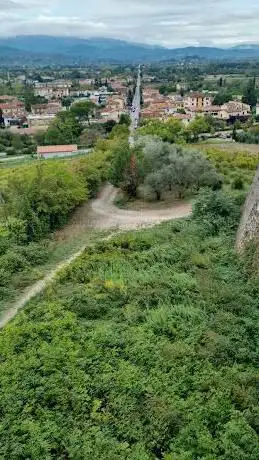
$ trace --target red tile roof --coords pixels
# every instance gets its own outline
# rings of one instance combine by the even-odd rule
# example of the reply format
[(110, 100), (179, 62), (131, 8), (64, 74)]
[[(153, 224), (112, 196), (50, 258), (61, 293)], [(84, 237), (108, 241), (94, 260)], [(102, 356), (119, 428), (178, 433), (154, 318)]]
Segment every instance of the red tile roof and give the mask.
[(16, 102), (12, 103), (0, 103), (0, 109), (15, 109), (20, 107), (24, 107), (24, 104), (20, 102)]
[(55, 146), (38, 146), (37, 149), (37, 153), (40, 154), (61, 153), (65, 153), (67, 152), (72, 153), (78, 150), (78, 149), (77, 145), (57, 145)]
[(0, 100), (6, 100), (4, 101), (11, 100), (9, 101), (16, 100), (17, 100), (16, 96), (5, 95), (1, 95), (0, 98)]

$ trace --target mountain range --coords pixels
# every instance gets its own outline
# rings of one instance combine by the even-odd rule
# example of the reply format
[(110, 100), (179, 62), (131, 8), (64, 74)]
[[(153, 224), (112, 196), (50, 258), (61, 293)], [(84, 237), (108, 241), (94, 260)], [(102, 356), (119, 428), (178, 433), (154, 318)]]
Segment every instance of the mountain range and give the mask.
[(90, 62), (101, 62), (128, 63), (149, 62), (190, 59), (217, 60), (232, 60), (259, 59), (259, 45), (241, 45), (230, 48), (202, 47), (187, 47), (170, 49), (159, 46), (146, 45), (107, 38), (93, 38), (85, 39), (74, 37), (32, 36), (24, 35), (0, 39), (0, 65), (11, 64), (17, 65), (34, 63), (51, 64), (59, 63), (72, 64)]

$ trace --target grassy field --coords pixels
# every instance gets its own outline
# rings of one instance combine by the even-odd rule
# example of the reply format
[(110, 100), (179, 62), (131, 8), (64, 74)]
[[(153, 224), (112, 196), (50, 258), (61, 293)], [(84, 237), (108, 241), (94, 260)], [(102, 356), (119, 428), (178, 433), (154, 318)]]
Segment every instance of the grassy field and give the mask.
[(203, 149), (205, 144), (208, 147), (216, 147), (220, 149), (229, 151), (230, 152), (240, 153), (241, 152), (245, 153), (249, 153), (252, 155), (258, 155), (258, 160), (259, 158), (259, 144), (247, 144), (235, 142), (224, 142), (220, 139), (215, 140), (212, 144), (210, 140), (209, 140), (197, 145), (197, 147), (202, 147)]

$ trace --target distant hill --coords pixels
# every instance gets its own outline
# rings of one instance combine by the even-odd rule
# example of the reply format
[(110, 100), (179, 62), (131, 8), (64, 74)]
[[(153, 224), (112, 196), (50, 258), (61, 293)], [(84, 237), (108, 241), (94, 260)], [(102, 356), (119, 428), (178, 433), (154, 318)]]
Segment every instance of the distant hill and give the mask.
[(190, 47), (171, 49), (155, 46), (151, 46), (119, 40), (103, 38), (93, 38), (85, 39), (74, 37), (30, 36), (15, 36), (17, 37), (4, 38), (0, 39), (0, 58), (4, 64), (8, 62), (17, 63), (22, 60), (23, 64), (34, 62), (51, 63), (49, 62), (66, 63), (108, 61), (125, 63), (130, 62), (151, 62), (167, 60), (180, 60), (188, 58), (194, 58), (208, 60), (216, 60), (227, 59), (231, 60), (252, 59), (259, 59), (259, 45), (241, 45), (231, 48), (224, 49), (213, 47)]

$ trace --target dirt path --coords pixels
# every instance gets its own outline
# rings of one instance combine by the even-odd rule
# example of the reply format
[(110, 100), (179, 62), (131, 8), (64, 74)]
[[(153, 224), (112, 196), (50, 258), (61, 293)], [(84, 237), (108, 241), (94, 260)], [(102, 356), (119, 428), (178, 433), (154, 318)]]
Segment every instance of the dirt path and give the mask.
[[(191, 213), (191, 205), (186, 203), (166, 209), (156, 210), (130, 211), (118, 209), (113, 203), (118, 191), (114, 187), (108, 184), (102, 190), (98, 198), (90, 202), (78, 209), (72, 219), (70, 224), (66, 225), (59, 233), (62, 239), (66, 239), (90, 228), (102, 230), (108, 229), (123, 230), (137, 229), (154, 225), (161, 222), (189, 216)], [(81, 249), (66, 260), (60, 263), (44, 278), (23, 291), (19, 299), (15, 302), (4, 312), (0, 318), (0, 328), (2, 328), (12, 319), (16, 316), (17, 312), (21, 309), (32, 299), (43, 291), (55, 278), (58, 273), (69, 265), (84, 252), (85, 245)], [(103, 239), (109, 239), (115, 234), (113, 234)]]
[(146, 210), (135, 211), (131, 210), (123, 210), (116, 207), (113, 203), (117, 194), (117, 190), (111, 185), (107, 185), (102, 191), (99, 197), (91, 203), (90, 211), (88, 215), (89, 221), (88, 223), (90, 227), (102, 229), (110, 229), (115, 228), (124, 230), (137, 229), (143, 227), (151, 226), (159, 223), (165, 221), (178, 218), (186, 217), (191, 214), (191, 204), (185, 203), (171, 207), (166, 209)]

